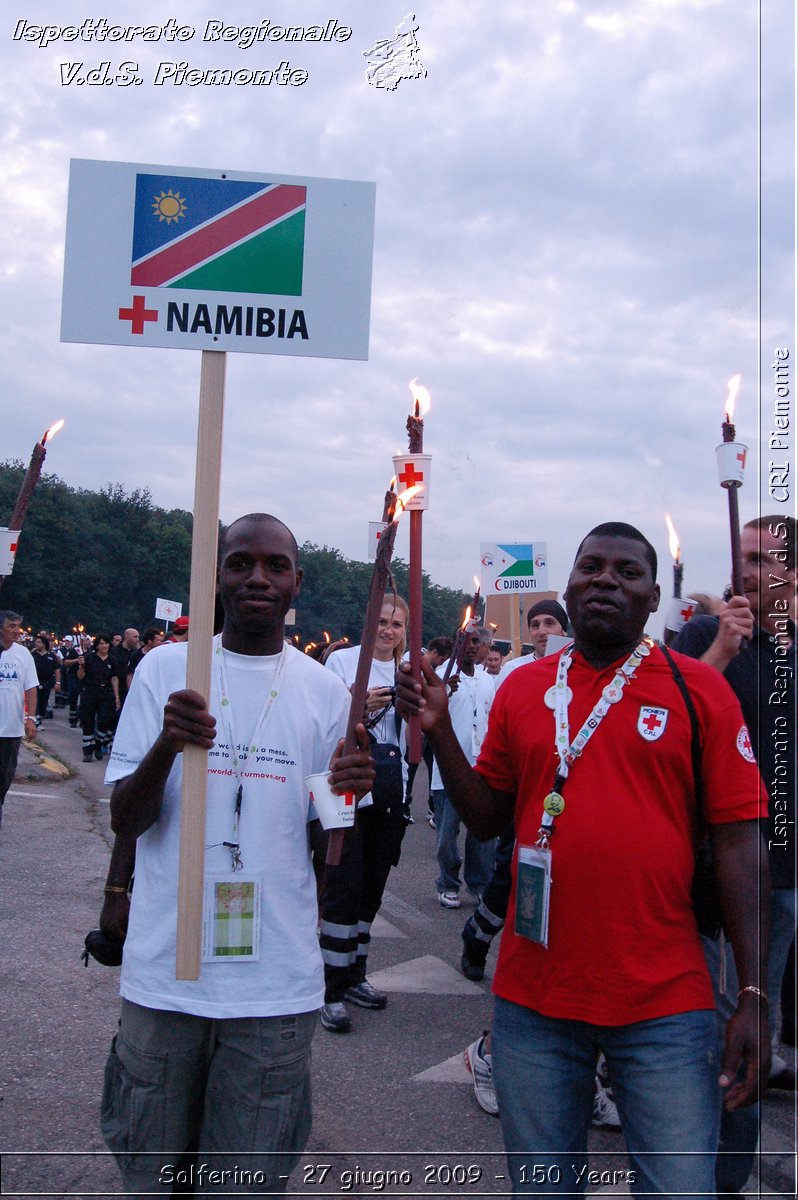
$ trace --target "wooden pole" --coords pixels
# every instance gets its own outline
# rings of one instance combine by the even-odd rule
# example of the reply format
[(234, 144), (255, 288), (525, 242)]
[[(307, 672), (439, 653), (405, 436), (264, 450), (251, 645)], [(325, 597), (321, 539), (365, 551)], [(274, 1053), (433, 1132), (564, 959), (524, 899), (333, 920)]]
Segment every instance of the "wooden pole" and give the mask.
[(512, 650), (514, 659), (520, 657), (521, 651), (520, 622), (520, 600), (515, 596), (511, 596), (510, 613), (510, 637)]
[[(414, 681), (421, 682), (422, 624), (423, 618), (422, 557), (422, 528), (423, 510), (411, 510), (409, 534), (410, 557), (409, 580), (409, 660)], [(422, 753), (422, 743), (420, 721), (417, 716), (412, 716), (408, 721), (408, 762), (412, 764), (420, 761)]]
[[(189, 636), (186, 687), (210, 698), (212, 645), (216, 582), (216, 570), (226, 354), (218, 351), (202, 351), (190, 586), (191, 632)], [(200, 974), (204, 869), (205, 816), (207, 783), (207, 750), (188, 745), (183, 752), (183, 777), (181, 802), (176, 971), (176, 979), (197, 980)]]

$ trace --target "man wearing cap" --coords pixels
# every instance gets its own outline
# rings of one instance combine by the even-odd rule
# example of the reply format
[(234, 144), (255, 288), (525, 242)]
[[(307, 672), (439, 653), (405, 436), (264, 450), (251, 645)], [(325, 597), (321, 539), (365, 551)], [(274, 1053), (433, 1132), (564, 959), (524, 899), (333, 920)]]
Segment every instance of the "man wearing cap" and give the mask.
[(527, 623), (530, 641), (533, 647), (532, 653), (509, 661), (502, 666), (497, 682), (497, 687), (501, 685), (511, 672), (519, 668), (545, 656), (549, 635), (565, 636), (567, 625), (567, 615), (562, 606), (555, 600), (543, 599), (531, 606), (527, 614)]
[(36, 729), (35, 715), (37, 702), (38, 678), (32, 654), (18, 642), (22, 619), (19, 614), (5, 609), (0, 614), (0, 823), (2, 819), (2, 805), (14, 779), (22, 736), (33, 737)]
[(189, 631), (189, 616), (179, 616), (174, 622), (171, 635), (166, 641), (170, 643), (180, 643), (187, 642)]
[[(403, 717), (418, 713), (449, 791), (470, 828), (481, 838), (498, 834), (514, 816), (517, 836), (509, 910), (494, 981), (493, 1070), (514, 1192), (561, 1196), (585, 1191), (596, 1055), (605, 1052), (632, 1163), (626, 1179), (634, 1192), (678, 1196), (713, 1195), (720, 1103), (734, 1109), (751, 1102), (767, 1076), (769, 1050), (756, 879), (768, 869), (757, 821), (766, 803), (738, 702), (718, 672), (683, 656), (673, 656), (692, 698), (699, 728), (702, 815), (710, 826), (724, 916), (734, 944), (740, 989), (719, 1062), (712, 990), (691, 901), (697, 797), (689, 713), (671, 664), (645, 633), (646, 620), (659, 606), (655, 550), (638, 529), (616, 521), (592, 529), (578, 548), (565, 595), (575, 645), (517, 672), (496, 691), (488, 732), (475, 768), (468, 763), (453, 731), (443, 684), (423, 661), (421, 684), (400, 668), (396, 695)], [(747, 1064), (743, 1079), (735, 1079), (741, 1060)]]

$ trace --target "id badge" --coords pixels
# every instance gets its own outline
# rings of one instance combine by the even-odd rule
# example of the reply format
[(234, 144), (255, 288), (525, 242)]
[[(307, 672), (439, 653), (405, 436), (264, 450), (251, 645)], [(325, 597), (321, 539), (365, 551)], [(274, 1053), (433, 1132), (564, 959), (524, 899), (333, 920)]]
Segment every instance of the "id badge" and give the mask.
[(261, 882), (257, 880), (231, 876), (206, 877), (204, 890), (202, 944), (202, 962), (232, 961), (241, 962), (259, 960), (261, 901)]
[(537, 847), (519, 846), (517, 861), (515, 933), (544, 947), (548, 947), (548, 929), (551, 880), (551, 852)]

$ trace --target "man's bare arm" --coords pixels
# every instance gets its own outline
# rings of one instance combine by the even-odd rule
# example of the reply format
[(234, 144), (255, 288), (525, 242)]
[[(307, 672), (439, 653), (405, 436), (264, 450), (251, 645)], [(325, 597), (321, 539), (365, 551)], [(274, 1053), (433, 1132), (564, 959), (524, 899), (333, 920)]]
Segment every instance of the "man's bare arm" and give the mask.
[(417, 684), (411, 679), (409, 663), (400, 664), (396, 679), (398, 710), (403, 717), (418, 714), (422, 730), (427, 736), (432, 747), (448, 797), (470, 831), (480, 840), (487, 840), (502, 833), (514, 815), (514, 796), (494, 790), (470, 764), (458, 742), (451, 724), (445, 686), (426, 655), (422, 661), (422, 684)]
[(153, 825), (158, 818), (162, 807), (165, 784), (177, 755), (189, 743), (209, 750), (214, 744), (215, 720), (208, 712), (205, 700), (197, 692), (182, 690), (171, 694), (165, 706), (162, 730), (154, 744), (131, 775), (117, 782), (112, 793), (110, 804), (112, 829), (119, 837), (135, 839)]
[[(768, 860), (758, 821), (752, 820), (710, 826), (715, 870), (725, 929), (734, 953), (740, 990), (736, 1010), (727, 1026), (720, 1083), (726, 1089), (725, 1106), (730, 1112), (754, 1102), (765, 1089), (770, 1065), (770, 1042), (768, 1026), (768, 1007), (757, 991), (746, 991), (751, 988), (764, 990), (769, 938), (769, 904), (770, 882)], [(748, 1064), (743, 1081), (734, 1082), (741, 1060)]]

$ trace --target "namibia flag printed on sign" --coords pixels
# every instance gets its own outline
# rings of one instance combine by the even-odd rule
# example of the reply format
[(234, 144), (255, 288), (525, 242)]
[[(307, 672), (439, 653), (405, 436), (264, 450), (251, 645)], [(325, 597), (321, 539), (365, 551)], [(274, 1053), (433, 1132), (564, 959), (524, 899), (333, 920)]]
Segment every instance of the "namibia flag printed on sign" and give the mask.
[(305, 186), (195, 177), (137, 174), (132, 253), (131, 284), (138, 287), (168, 287), (198, 290), (297, 296), (302, 295), (306, 194)]

